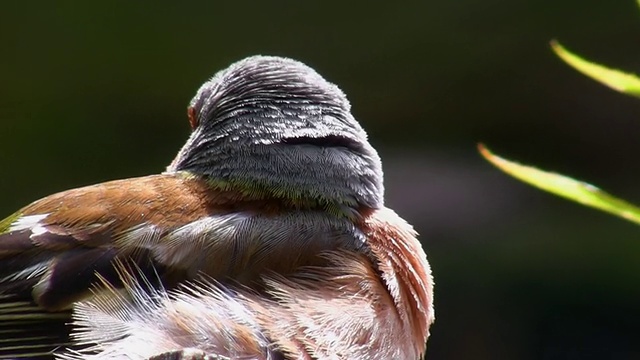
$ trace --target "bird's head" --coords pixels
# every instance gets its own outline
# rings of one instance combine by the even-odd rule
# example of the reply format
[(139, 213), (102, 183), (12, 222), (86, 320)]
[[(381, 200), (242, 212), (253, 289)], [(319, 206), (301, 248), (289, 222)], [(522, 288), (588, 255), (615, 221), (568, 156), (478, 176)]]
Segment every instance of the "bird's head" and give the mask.
[(215, 187), (239, 191), (263, 198), (283, 199), (301, 205), (344, 208), (380, 208), (383, 204), (383, 180), (379, 156), (369, 143), (365, 132), (350, 112), (350, 105), (344, 93), (335, 85), (327, 81), (315, 71), (301, 62), (286, 58), (266, 56), (253, 56), (240, 61), (221, 71), (201, 86), (188, 108), (189, 118), (193, 132), (170, 166), (168, 172), (182, 171), (205, 178)]

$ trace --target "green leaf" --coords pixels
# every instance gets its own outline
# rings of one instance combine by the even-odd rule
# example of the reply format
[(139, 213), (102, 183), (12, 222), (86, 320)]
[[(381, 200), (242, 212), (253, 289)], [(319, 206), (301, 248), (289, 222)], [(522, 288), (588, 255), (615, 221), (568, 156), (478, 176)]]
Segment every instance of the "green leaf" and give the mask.
[(478, 148), (483, 157), (504, 172), (522, 181), (546, 191), (582, 204), (591, 207), (613, 214), (640, 225), (640, 208), (613, 196), (587, 183), (575, 180), (568, 177), (553, 173), (540, 170), (536, 168), (519, 164), (505, 159), (493, 154), (483, 145), (479, 143)]
[[(586, 60), (571, 52), (566, 49), (556, 41), (552, 41), (551, 46), (554, 52), (563, 60), (568, 64), (580, 72), (609, 87), (617, 91), (633, 96), (640, 97), (640, 79), (636, 75), (609, 68)], [(640, 0), (638, 1), (640, 5)]]

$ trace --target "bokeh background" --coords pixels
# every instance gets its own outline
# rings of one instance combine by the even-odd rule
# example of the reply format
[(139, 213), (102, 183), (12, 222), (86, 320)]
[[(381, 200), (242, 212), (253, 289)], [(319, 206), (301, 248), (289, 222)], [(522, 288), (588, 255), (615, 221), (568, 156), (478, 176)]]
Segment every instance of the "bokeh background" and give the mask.
[(0, 213), (6, 215), (39, 197), (72, 187), (162, 171), (189, 134), (185, 107), (199, 85), (216, 71), (241, 58), (254, 54), (284, 55), (302, 60), (342, 87), (382, 157), (386, 173), (387, 203), (417, 227), (435, 273), (437, 318), (428, 347), (427, 359), (640, 359), (640, 230), (632, 224), (537, 191), (500, 173), (479, 157), (475, 146), (481, 140), (500, 155), (584, 179), (632, 201), (639, 202), (640, 101), (616, 93), (576, 73), (553, 55), (547, 43), (555, 37), (571, 50), (604, 64), (640, 72), (640, 11), (633, 0), (431, 0), (396, 2), (348, 2), (312, 1), (219, 2), (203, 1), (142, 3), (125, 1), (4, 3), (0, 9)]

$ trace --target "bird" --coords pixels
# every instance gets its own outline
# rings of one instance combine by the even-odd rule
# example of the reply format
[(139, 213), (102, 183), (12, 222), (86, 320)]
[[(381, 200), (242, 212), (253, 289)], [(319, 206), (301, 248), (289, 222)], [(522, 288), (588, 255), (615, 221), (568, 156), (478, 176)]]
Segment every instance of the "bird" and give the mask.
[(424, 250), (412, 226), (384, 204), (382, 162), (353, 113), (345, 93), (303, 62), (284, 57), (255, 55), (242, 59), (219, 71), (199, 88), (186, 109), (192, 133), (163, 173), (111, 181), (60, 192), (35, 201), (0, 221), (0, 335), (0, 359), (14, 358), (69, 359), (415, 359), (423, 357), (434, 317), (432, 273)]

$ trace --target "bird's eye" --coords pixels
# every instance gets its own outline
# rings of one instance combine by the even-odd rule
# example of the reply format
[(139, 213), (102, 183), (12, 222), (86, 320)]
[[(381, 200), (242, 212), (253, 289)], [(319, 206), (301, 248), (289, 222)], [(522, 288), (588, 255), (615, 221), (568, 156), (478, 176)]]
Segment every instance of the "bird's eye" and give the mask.
[(187, 112), (190, 125), (193, 131), (198, 125), (198, 121), (196, 111), (194, 107), (190, 106)]

